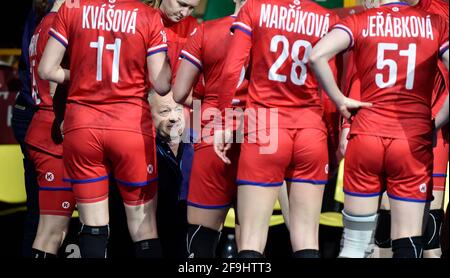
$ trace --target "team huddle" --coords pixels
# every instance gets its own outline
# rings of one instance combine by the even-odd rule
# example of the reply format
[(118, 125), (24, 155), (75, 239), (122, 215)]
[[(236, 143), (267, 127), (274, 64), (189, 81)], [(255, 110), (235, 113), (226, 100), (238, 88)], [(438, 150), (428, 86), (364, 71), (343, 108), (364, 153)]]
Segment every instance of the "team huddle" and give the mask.
[[(135, 1), (131, 0), (95, 0), (73, 1), (56, 0), (50, 13), (46, 15), (36, 29), (29, 48), (33, 98), (38, 108), (26, 136), (28, 151), (38, 173), (40, 218), (37, 235), (33, 245), (34, 258), (56, 256), (76, 205), (82, 225), (78, 238), (82, 258), (106, 258), (109, 233), (108, 191), (111, 181), (118, 186), (124, 204), (129, 232), (134, 244), (136, 257), (157, 258), (162, 254), (156, 222), (158, 179), (155, 115), (149, 98), (166, 98), (200, 114), (200, 128), (191, 132), (197, 133), (187, 196), (187, 214), (186, 255), (191, 258), (214, 258), (228, 209), (234, 206), (236, 211), (236, 240), (239, 258), (263, 258), (272, 212), (282, 186), (287, 188), (289, 233), (294, 258), (319, 258), (319, 224), (324, 188), (345, 152), (343, 230), (339, 258), (362, 258), (372, 256), (373, 241), (381, 249), (389, 249), (393, 258), (440, 257), (439, 233), (444, 216), (443, 203), (448, 157), (448, 71), (449, 49), (448, 4), (440, 0), (366, 1), (366, 9), (360, 13), (340, 15), (309, 0), (235, 0), (235, 14), (199, 24), (190, 15), (200, 0)], [(178, 137), (181, 132), (174, 126), (171, 136)], [(387, 201), (380, 204), (384, 192)]]

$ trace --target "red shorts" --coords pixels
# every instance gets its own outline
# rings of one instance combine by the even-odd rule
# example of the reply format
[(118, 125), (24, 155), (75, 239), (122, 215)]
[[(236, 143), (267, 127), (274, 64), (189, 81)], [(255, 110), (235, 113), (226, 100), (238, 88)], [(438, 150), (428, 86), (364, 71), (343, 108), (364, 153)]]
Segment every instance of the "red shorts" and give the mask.
[(267, 141), (253, 133), (245, 134), (245, 140), (241, 147), (241, 152), (239, 162), (237, 185), (274, 186), (282, 186), (284, 179), (288, 182), (308, 183), (322, 185), (328, 183), (328, 154), (327, 135), (324, 131), (317, 129), (306, 128), (304, 129), (274, 129), (262, 131), (271, 139)]
[(153, 198), (157, 190), (157, 172), (155, 138), (134, 132), (115, 130), (89, 129), (84, 128), (71, 131), (64, 136), (63, 151), (63, 157), (66, 171), (65, 180), (72, 183), (74, 192), (77, 202), (84, 203), (91, 203), (105, 200), (108, 196), (108, 191), (109, 178), (113, 178), (118, 185), (124, 203), (128, 205), (139, 205), (145, 203)]
[(438, 191), (445, 191), (445, 186), (447, 174), (447, 167), (449, 156), (449, 148), (448, 139), (444, 139), (443, 136), (442, 130), (440, 130), (437, 135), (437, 144), (435, 148), (433, 148), (434, 159), (433, 166), (433, 190)]
[(189, 186), (188, 199), (188, 205), (201, 208), (210, 209), (219, 209), (229, 207), (233, 202), (236, 196), (236, 184), (235, 186), (240, 148), (240, 144), (233, 144), (231, 148), (226, 154), (231, 161), (231, 165), (225, 164), (215, 153), (212, 144), (195, 150)]
[(63, 181), (64, 167), (62, 157), (52, 155), (30, 146), (28, 146), (28, 151), (31, 160), (34, 164), (36, 168), (39, 190), (39, 206), (41, 215), (59, 215), (71, 217), (76, 204), (70, 183)]
[(403, 139), (396, 139), (374, 136), (357, 134), (349, 137), (344, 168), (344, 192), (349, 195), (361, 197), (372, 197), (380, 195), (386, 190), (389, 197), (398, 200), (414, 202), (424, 202), (432, 200), (432, 181), (433, 157), (431, 144), (427, 145), (414, 141)]

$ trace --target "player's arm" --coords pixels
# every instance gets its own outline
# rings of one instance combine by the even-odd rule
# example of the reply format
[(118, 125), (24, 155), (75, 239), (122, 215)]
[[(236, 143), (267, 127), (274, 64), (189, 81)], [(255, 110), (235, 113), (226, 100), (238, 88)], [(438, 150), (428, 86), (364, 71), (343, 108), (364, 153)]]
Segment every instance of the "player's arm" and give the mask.
[(200, 73), (200, 69), (195, 65), (187, 59), (183, 59), (181, 63), (177, 72), (176, 79), (175, 83), (172, 89), (173, 93), (173, 97), (175, 101), (180, 104), (187, 105), (192, 101), (192, 89), (194, 85), (197, 81)]
[[(438, 129), (442, 128), (444, 125), (448, 123), (449, 119), (449, 95), (447, 95), (446, 99), (443, 106), (440, 110), (436, 116), (435, 121), (435, 128)], [(448, 49), (442, 54), (441, 59), (448, 71), (449, 67), (449, 51)]]
[(149, 79), (153, 86), (153, 89), (160, 95), (165, 95), (170, 92), (171, 86), (171, 78), (172, 74), (171, 70), (170, 65), (167, 58), (166, 52), (162, 51), (151, 55), (147, 57), (147, 64)]
[(39, 64), (38, 71), (39, 75), (42, 79), (55, 82), (60, 84), (70, 79), (70, 71), (66, 69), (63, 69), (60, 65), (66, 51), (66, 47), (54, 38), (50, 37), (47, 43), (41, 60)]
[(351, 110), (358, 109), (358, 108), (371, 106), (373, 104), (360, 102), (346, 97), (340, 90), (334, 78), (333, 73), (328, 63), (329, 60), (348, 47), (351, 43), (351, 39), (346, 32), (340, 29), (334, 29), (319, 41), (313, 49), (308, 62), (315, 74), (318, 81), (327, 94), (335, 104), (342, 115), (347, 118), (351, 118)]

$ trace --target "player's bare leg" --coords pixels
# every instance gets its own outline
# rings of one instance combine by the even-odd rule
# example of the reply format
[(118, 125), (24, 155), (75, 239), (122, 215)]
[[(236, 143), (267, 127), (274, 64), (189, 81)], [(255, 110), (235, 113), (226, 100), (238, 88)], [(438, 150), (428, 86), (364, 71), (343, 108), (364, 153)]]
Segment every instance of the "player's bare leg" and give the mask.
[(426, 203), (410, 202), (395, 200), (391, 198), (390, 200), (391, 214), (391, 233), (393, 253), (393, 257), (404, 257), (408, 254), (416, 258), (421, 258), (422, 256), (423, 245), (422, 240), (423, 228), (423, 224), (426, 223), (426, 218), (428, 215), (427, 207)]
[(93, 203), (77, 203), (77, 206), (82, 227), (79, 236), (81, 256), (83, 258), (106, 258), (106, 251), (109, 234), (109, 225), (108, 197), (107, 199)]
[(161, 244), (158, 238), (156, 219), (157, 195), (155, 195), (152, 199), (145, 203), (140, 205), (130, 205), (124, 204), (129, 232), (135, 248), (135, 256), (139, 258), (157, 258), (162, 256)]
[(374, 258), (392, 258), (391, 233), (390, 234), (391, 226), (391, 220), (389, 200), (385, 192), (382, 196), (377, 222), (377, 226), (375, 232), (374, 249), (373, 253), (371, 257)]
[(286, 182), (284, 182), (280, 189), (278, 196), (278, 200), (280, 204), (281, 210), (285, 224), (288, 230), (290, 229), (289, 226), (290, 221), (289, 220), (289, 195), (287, 190), (287, 186)]
[(320, 215), (321, 211), (323, 194), (325, 185), (318, 185), (307, 183), (288, 183), (289, 197), (289, 210), (290, 238), (295, 257), (308, 258), (319, 258), (319, 239), (318, 239)]
[[(45, 252), (44, 258), (52, 256), (56, 256), (61, 245), (67, 233), (68, 228), (70, 220), (70, 217), (65, 216), (51, 215), (40, 215), (38, 228), (35, 240), (34, 240), (32, 248), (40, 251)], [(51, 256), (47, 256), (48, 253)]]
[(187, 249), (190, 258), (213, 258), (217, 256), (215, 254), (223, 226), (228, 210), (228, 208), (214, 209), (210, 209), (200, 208), (189, 205), (187, 210), (189, 227), (187, 239)]
[(361, 258), (369, 256), (371, 252), (370, 245), (376, 225), (377, 213), (379, 202), (379, 196), (369, 197), (359, 197), (346, 194), (344, 198), (344, 208), (343, 212), (344, 220), (343, 245), (338, 257)]
[(238, 188), (238, 208), (237, 213), (239, 218), (240, 228), (239, 252), (240, 252), (239, 256), (241, 256), (248, 251), (255, 251), (262, 254), (266, 244), (269, 226), (270, 218), (273, 212), (273, 208), (278, 195), (279, 187), (264, 187), (244, 185), (240, 185)]

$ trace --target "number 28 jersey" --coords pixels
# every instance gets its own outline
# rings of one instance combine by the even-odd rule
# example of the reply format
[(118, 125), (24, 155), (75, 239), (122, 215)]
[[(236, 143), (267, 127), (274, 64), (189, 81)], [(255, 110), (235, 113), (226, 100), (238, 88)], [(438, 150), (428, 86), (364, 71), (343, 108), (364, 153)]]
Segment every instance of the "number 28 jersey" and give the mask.
[(153, 135), (153, 128), (149, 105), (147, 99), (149, 80), (146, 59), (149, 56), (162, 51), (167, 51), (167, 46), (161, 18), (156, 10), (136, 1), (122, 0), (108, 1), (88, 0), (80, 2), (79, 6), (71, 6), (68, 1), (61, 7), (55, 20), (54, 25), (49, 34), (67, 48), (70, 56), (70, 89), (68, 95), (64, 126), (64, 133), (80, 128), (91, 128), (110, 129), (141, 132)]
[(432, 126), (431, 121), (431, 100), (438, 59), (448, 48), (448, 26), (443, 18), (400, 3), (392, 3), (355, 15), (348, 17), (333, 27), (341, 29), (348, 33), (351, 40), (350, 47), (354, 49), (356, 68), (361, 81), (361, 101), (374, 103), (372, 107), (361, 109), (355, 116), (351, 129), (351, 134), (365, 134), (393, 138), (414, 139), (429, 143)]
[(311, 70), (307, 64), (308, 57), (314, 45), (327, 33), (329, 28), (337, 21), (337, 16), (314, 2), (307, 0), (276, 0), (272, 1), (248, 0), (241, 9), (236, 20), (230, 29), (234, 30), (234, 35), (227, 58), (223, 91), (219, 99), (222, 106), (231, 102), (231, 98), (227, 91), (234, 90), (239, 79), (240, 70), (250, 54), (251, 70), (248, 92), (247, 106), (251, 108), (278, 108), (278, 128), (319, 128), (325, 130), (325, 126), (322, 122), (323, 112), (318, 91), (318, 84)]

